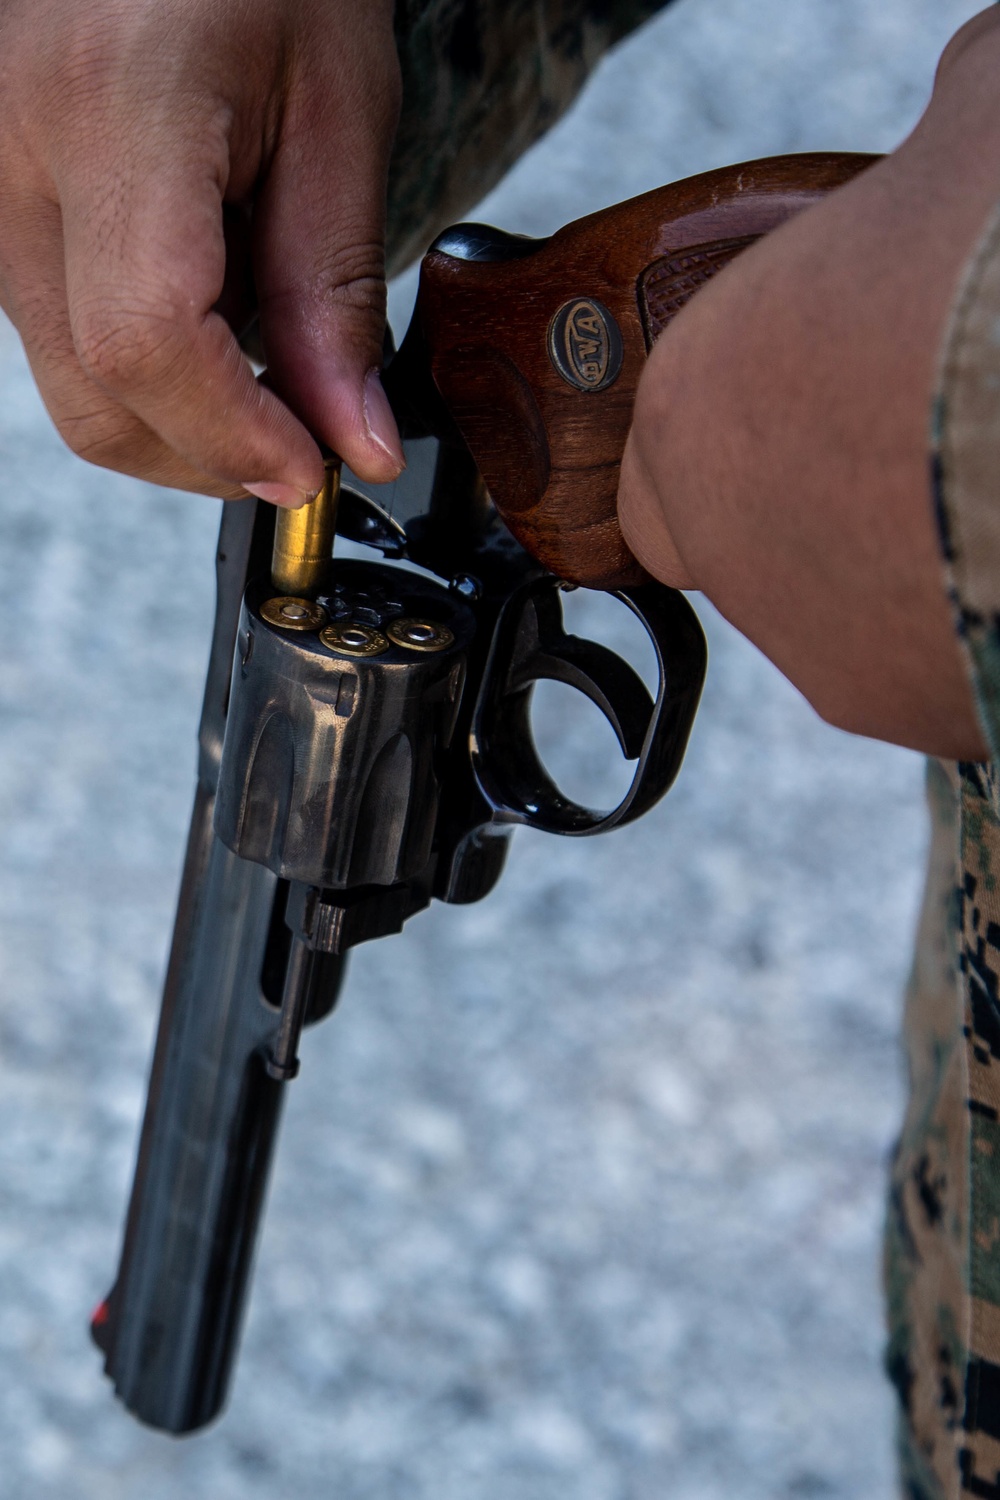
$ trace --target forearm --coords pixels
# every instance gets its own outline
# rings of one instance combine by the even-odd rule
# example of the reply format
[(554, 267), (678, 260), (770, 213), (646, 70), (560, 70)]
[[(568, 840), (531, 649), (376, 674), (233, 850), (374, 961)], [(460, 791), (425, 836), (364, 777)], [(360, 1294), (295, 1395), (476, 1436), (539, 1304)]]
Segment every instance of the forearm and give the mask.
[(824, 716), (845, 727), (946, 755), (975, 757), (985, 752), (945, 595), (929, 488), (929, 413), (938, 353), (959, 276), (1000, 193), (1000, 101), (994, 84), (1000, 64), (1000, 26), (991, 11), (966, 28), (945, 55), (933, 101), (913, 136), (891, 157), (742, 256), (684, 309), (655, 348), (641, 384), (623, 482), (621, 517), (630, 543), (646, 566), (667, 582), (700, 588), (791, 677)]

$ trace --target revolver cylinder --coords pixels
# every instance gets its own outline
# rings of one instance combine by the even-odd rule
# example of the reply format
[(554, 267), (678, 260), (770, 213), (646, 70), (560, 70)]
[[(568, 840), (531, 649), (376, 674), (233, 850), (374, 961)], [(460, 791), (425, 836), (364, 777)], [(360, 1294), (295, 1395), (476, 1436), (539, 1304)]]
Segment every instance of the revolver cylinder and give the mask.
[(414, 880), (429, 866), (440, 795), (442, 758), (455, 727), (476, 620), (456, 594), (408, 570), (355, 561), (335, 561), (315, 600), (276, 598), (265, 581), (249, 585), (242, 605), (215, 816), (216, 833), (232, 852), (268, 867), (281, 878), (325, 889), (396, 886)]

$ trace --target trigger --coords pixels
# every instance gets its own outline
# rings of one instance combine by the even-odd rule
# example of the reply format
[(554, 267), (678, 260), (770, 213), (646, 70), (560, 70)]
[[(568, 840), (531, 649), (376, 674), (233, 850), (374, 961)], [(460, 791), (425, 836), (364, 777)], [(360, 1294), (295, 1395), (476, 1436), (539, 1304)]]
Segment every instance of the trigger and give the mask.
[(524, 687), (536, 680), (553, 680), (562, 682), (582, 693), (599, 708), (613, 729), (626, 760), (636, 760), (641, 753), (654, 710), (653, 701), (643, 681), (629, 665), (608, 648), (598, 643), (570, 635), (559, 638), (558, 651), (541, 648), (518, 666), (510, 682), (510, 688)]

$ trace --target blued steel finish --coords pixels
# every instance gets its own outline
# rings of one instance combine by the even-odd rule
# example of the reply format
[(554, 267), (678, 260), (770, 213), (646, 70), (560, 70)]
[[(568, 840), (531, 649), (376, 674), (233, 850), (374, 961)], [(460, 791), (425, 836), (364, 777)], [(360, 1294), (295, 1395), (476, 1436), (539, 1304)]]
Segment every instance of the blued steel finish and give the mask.
[[(679, 771), (699, 702), (707, 665), (707, 645), (697, 615), (680, 592), (655, 584), (613, 591), (643, 624), (656, 652), (659, 679), (655, 704), (637, 674), (605, 646), (564, 633), (558, 580), (546, 577), (530, 581), (513, 594), (500, 615), (473, 720), (472, 760), (479, 785), (497, 818), (568, 836), (602, 833), (640, 817), (666, 793)], [(595, 703), (614, 730), (625, 758), (638, 762), (631, 786), (619, 806), (608, 812), (590, 809), (565, 798), (549, 777), (538, 756), (531, 733), (530, 702), (535, 681), (557, 680), (577, 689)]]
[[(261, 615), (261, 584), (250, 584), (241, 614), (215, 820), (218, 836), (236, 853), (289, 880), (334, 889), (397, 885), (415, 879), (431, 860), (445, 756), (450, 744), (463, 691), (467, 653), (475, 631), (475, 618), (458, 596), (408, 570), (361, 562), (333, 562), (318, 597), (332, 623), (354, 623), (383, 632), (389, 644), (379, 654), (362, 658), (325, 644), (331, 633), (290, 632), (269, 624)], [(423, 640), (411, 647), (393, 638), (392, 621), (416, 618), (438, 626), (444, 649), (428, 651)]]
[(341, 487), (337, 515), (337, 535), (354, 542), (378, 548), (385, 556), (396, 558), (406, 556), (406, 531), (395, 519), (369, 497), (347, 487)]
[[(283, 1097), (282, 1085), (267, 1077), (264, 1058), (278, 1031), (281, 977), (292, 937), (282, 921), (286, 889), (269, 870), (231, 854), (213, 833), (213, 813), (239, 607), (248, 571), (266, 569), (270, 551), (271, 510), (250, 500), (224, 506), (217, 560), (218, 604), (199, 738), (199, 778), (136, 1168), (117, 1279), (93, 1327), (110, 1377), (126, 1408), (154, 1427), (181, 1434), (207, 1424), (222, 1408), (236, 1351), (259, 1220)], [(309, 1018), (328, 1011), (335, 1001), (343, 960), (323, 954), (314, 969), (305, 1007)]]
[[(276, 882), (270, 872), (235, 857), (212, 835), (210, 797), (200, 788), (186, 872), (191, 905), (180, 912), (121, 1263), (109, 1304), (105, 1334), (106, 1368), (126, 1406), (144, 1422), (178, 1433), (204, 1425), (219, 1410), (238, 1335), (238, 1322), (281, 1101), (281, 1087), (266, 1077), (258, 1054), (276, 1028), (277, 1015), (260, 1002), (259, 983)], [(225, 929), (225, 947), (210, 937)]]

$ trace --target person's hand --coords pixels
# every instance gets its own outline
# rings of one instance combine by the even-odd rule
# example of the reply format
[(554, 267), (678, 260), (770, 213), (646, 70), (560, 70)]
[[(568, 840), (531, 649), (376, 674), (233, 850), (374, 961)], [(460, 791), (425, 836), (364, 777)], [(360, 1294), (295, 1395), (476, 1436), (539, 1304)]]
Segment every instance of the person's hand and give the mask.
[(987, 753), (944, 589), (943, 563), (932, 511), (929, 465), (931, 400), (939, 351), (959, 276), (1000, 194), (1000, 17), (994, 8), (962, 29), (943, 57), (933, 99), (917, 130), (898, 151), (740, 256), (684, 308), (653, 349), (639, 387), (633, 427), (622, 469), (619, 514), (628, 544), (648, 570), (669, 585), (699, 588), (786, 673), (825, 718), (842, 727), (945, 756), (978, 760)]
[[(376, 482), (394, 478), (404, 463), (395, 425), (379, 381), (384, 321), (383, 249), (386, 179), (400, 90), (390, 0), (0, 0), (0, 303), (19, 331), (43, 399), (64, 440), (83, 458), (160, 483), (230, 498), (251, 490), (279, 503), (298, 504), (323, 483), (318, 439), (330, 445), (362, 476)], [(259, 382), (236, 340), (257, 303), (267, 371)]]

